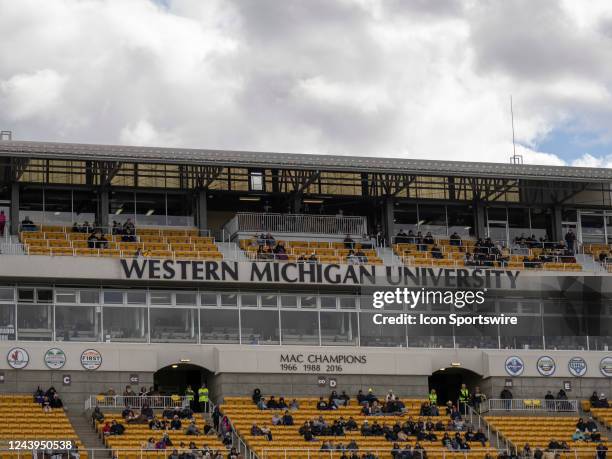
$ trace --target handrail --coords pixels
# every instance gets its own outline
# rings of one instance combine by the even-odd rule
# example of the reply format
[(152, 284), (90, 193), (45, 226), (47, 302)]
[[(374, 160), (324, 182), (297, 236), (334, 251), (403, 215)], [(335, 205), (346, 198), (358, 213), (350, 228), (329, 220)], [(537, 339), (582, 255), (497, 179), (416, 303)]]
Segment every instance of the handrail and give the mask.
[(91, 395), (88, 397), (89, 405), (86, 401), (86, 409), (97, 406), (101, 408), (124, 408), (127, 406), (139, 408), (140, 407), (147, 406), (153, 409), (175, 408), (176, 407), (184, 408), (189, 406), (189, 402), (188, 397), (176, 395), (168, 396), (155, 395), (151, 396), (141, 396), (137, 395), (133, 396), (113, 395)]
[(579, 405), (578, 400), (538, 399), (490, 399), (487, 401), (489, 412), (496, 411), (518, 411), (541, 412), (578, 412)]

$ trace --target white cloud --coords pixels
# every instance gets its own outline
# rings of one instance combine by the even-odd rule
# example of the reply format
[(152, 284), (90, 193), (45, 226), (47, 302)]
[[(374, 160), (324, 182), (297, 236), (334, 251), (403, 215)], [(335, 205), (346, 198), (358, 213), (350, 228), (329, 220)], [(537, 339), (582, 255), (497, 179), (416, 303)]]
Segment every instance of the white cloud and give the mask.
[[(19, 139), (73, 141), (388, 156), (507, 162), (513, 150), (508, 101), (510, 93), (514, 96), (518, 149), (527, 163), (564, 164), (556, 153), (539, 151), (541, 140), (562, 126), (593, 134), (593, 138), (612, 143), (612, 107), (609, 89), (612, 83), (612, 4), (606, 1), (588, 2), (510, 0), (506, 1), (344, 0), (282, 1), (166, 0), (163, 6), (150, 0), (55, 0), (0, 0), (0, 128), (13, 130)], [(589, 166), (610, 165), (609, 159), (578, 151), (574, 163)]]

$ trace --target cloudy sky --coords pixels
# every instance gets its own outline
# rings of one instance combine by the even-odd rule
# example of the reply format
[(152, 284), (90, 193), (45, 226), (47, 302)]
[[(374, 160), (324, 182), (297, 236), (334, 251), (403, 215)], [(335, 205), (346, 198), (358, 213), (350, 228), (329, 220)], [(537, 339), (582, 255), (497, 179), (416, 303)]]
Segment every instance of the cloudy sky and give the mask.
[(507, 162), (513, 150), (509, 100), (513, 95), (517, 148), (527, 163), (612, 167), (612, 1), (608, 0), (473, 0), (52, 0), (0, 0), (0, 129), (11, 129), (16, 139), (320, 153)]

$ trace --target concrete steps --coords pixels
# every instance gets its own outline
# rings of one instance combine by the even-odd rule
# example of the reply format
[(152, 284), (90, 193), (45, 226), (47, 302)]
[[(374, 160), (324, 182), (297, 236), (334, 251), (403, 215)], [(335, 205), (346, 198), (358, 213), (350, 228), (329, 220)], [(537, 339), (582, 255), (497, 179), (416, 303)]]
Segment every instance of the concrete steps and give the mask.
[(102, 451), (96, 451), (95, 455), (102, 458), (106, 458), (111, 457), (111, 451), (106, 448), (103, 442), (95, 431), (91, 423), (91, 419), (86, 413), (74, 411), (71, 413), (67, 413), (69, 419), (76, 433), (83, 444), (88, 449), (104, 450)]

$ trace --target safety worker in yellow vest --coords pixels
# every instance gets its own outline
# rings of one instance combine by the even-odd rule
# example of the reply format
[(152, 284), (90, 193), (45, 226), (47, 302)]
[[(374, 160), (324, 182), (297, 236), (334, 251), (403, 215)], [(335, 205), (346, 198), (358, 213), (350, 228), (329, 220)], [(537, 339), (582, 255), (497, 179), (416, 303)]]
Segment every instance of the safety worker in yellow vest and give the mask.
[(207, 387), (203, 386), (198, 389), (198, 400), (200, 411), (201, 412), (208, 412), (209, 400), (209, 391)]
[(438, 398), (437, 393), (435, 389), (431, 389), (430, 393), (429, 394), (429, 401), (431, 405), (437, 405), (437, 402)]
[(459, 407), (458, 407), (460, 412), (465, 415), (467, 412), (467, 404), (469, 403), (470, 397), (469, 391), (466, 385), (467, 384), (462, 384), (459, 393)]
[(185, 397), (186, 397), (188, 402), (189, 402), (190, 409), (194, 412), (196, 407), (195, 398), (195, 393), (191, 386), (192, 385), (188, 385), (185, 391)]

